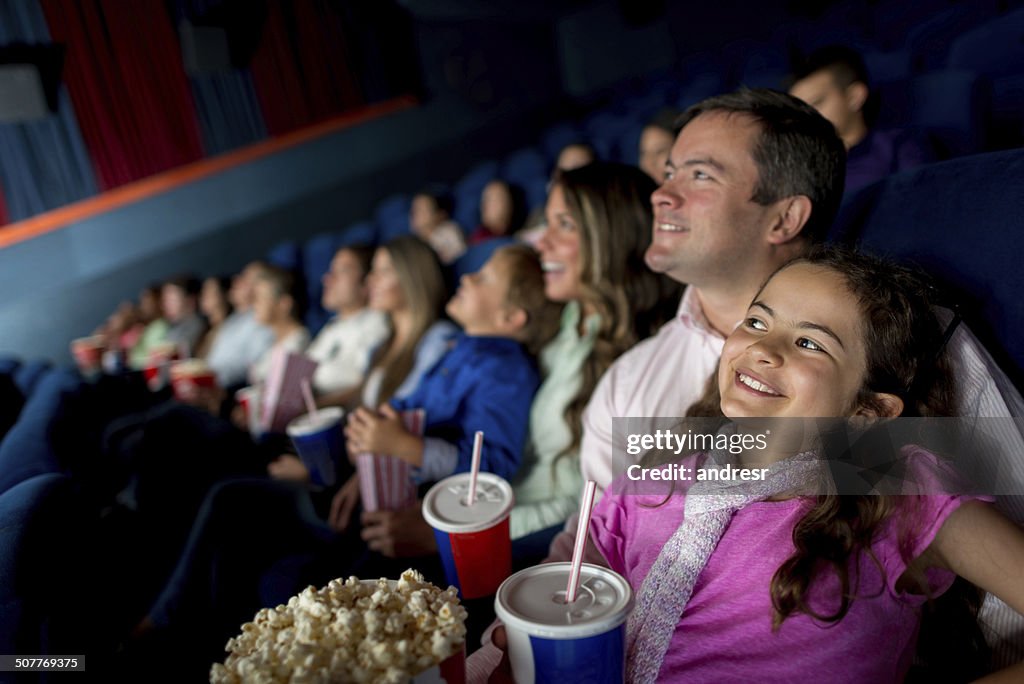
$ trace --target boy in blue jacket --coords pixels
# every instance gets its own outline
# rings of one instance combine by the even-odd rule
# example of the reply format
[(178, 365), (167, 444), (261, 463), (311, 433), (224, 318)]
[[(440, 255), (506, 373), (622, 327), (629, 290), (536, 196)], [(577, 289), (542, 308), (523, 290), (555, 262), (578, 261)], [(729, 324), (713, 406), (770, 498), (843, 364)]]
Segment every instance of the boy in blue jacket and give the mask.
[[(474, 432), (481, 429), (485, 435), (480, 469), (511, 480), (518, 469), (527, 433), (531, 400), (540, 382), (533, 356), (557, 332), (559, 307), (545, 299), (543, 275), (538, 255), (529, 247), (517, 245), (498, 249), (480, 271), (463, 277), (457, 292), (447, 305), (447, 313), (464, 328), (454, 347), (425, 375), (411, 396), (382, 405), (377, 412), (362, 408), (352, 413), (345, 430), (349, 453), (389, 453), (414, 465), (417, 479), (424, 483), (469, 470)], [(425, 438), (405, 431), (398, 412), (418, 408), (425, 409)]]

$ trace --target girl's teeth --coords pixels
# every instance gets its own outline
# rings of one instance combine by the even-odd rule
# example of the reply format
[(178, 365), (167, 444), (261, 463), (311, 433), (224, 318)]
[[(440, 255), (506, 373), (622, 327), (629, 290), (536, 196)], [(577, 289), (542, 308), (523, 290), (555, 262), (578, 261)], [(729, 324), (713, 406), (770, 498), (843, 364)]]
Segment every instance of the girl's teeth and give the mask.
[(757, 391), (778, 396), (779, 394), (766, 385), (752, 378), (741, 373), (739, 377), (740, 382), (749, 387)]

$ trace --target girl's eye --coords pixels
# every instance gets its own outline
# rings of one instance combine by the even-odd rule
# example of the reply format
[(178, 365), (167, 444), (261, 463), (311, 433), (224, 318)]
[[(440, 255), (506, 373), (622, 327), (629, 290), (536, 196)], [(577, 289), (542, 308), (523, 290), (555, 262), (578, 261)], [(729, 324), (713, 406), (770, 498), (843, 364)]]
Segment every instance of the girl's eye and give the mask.
[(797, 346), (813, 351), (823, 351), (825, 350), (814, 341), (804, 337), (797, 339)]
[(756, 330), (761, 331), (767, 331), (767, 326), (764, 322), (759, 319), (755, 317), (748, 317), (745, 322), (746, 327)]
[(559, 227), (564, 231), (571, 231), (575, 230), (575, 225), (572, 221), (564, 220), (560, 221)]

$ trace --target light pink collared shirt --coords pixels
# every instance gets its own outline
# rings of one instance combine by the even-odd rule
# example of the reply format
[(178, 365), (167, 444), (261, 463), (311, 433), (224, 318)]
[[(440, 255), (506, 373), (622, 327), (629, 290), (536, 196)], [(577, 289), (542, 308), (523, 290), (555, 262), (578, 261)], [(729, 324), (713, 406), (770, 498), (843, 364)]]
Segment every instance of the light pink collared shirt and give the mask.
[[(693, 287), (688, 287), (681, 300), (676, 317), (664, 325), (655, 336), (641, 342), (618, 358), (601, 378), (583, 415), (583, 434), (580, 452), (580, 463), (584, 480), (593, 479), (602, 493), (613, 481), (613, 453), (624, 454), (626, 444), (616, 444), (613, 435), (613, 418), (647, 418), (683, 416), (691, 404), (701, 396), (707, 381), (717, 364), (725, 339), (711, 327), (703, 313)], [(630, 422), (631, 431), (642, 431), (642, 424)]]

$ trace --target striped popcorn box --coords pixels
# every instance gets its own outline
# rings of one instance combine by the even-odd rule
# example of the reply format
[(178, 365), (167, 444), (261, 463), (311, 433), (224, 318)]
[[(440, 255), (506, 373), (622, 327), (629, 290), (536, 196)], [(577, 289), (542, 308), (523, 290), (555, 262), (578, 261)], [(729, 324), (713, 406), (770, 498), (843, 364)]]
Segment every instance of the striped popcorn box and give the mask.
[[(364, 453), (357, 456), (357, 467), (361, 496), (364, 510), (369, 511), (402, 509), (414, 505), (417, 499), (417, 488), (412, 479), (412, 466), (396, 457), (383, 454)], [(417, 435), (423, 435), (426, 412), (422, 409), (413, 409), (400, 412), (407, 431)]]

